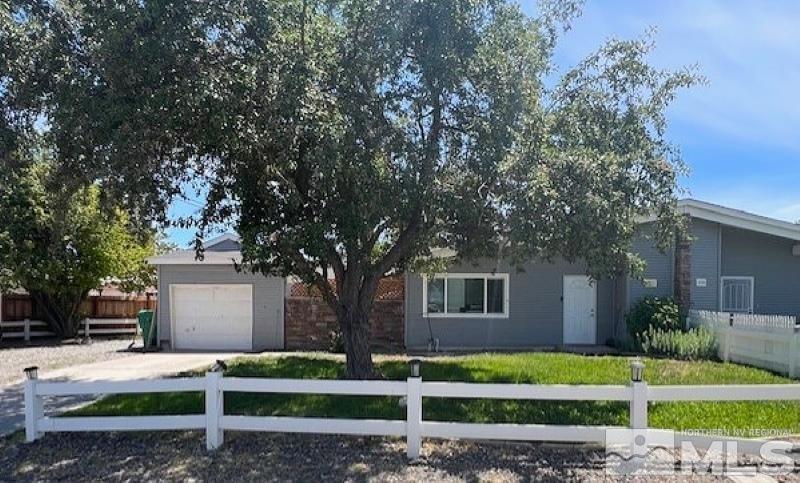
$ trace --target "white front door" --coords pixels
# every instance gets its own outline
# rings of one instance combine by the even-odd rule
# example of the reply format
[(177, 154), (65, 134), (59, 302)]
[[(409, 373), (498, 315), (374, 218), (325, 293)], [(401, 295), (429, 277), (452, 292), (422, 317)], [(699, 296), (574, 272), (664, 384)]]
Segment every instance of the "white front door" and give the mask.
[(596, 344), (596, 283), (589, 277), (582, 275), (565, 275), (563, 279), (563, 334), (564, 344)]
[(252, 350), (253, 313), (252, 292), (252, 285), (205, 285), (201, 284), (191, 285), (170, 285), (170, 301), (172, 310), (173, 340), (174, 349), (211, 350)]

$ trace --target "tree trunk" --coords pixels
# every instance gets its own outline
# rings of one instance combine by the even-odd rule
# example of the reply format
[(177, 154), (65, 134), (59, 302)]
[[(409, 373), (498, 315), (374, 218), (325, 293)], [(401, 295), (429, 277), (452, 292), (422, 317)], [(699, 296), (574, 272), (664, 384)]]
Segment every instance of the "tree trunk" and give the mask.
[(29, 293), (36, 303), (38, 308), (42, 311), (42, 315), (51, 330), (60, 338), (76, 338), (83, 316), (80, 309), (82, 304), (86, 297), (86, 293), (78, 294), (72, 294), (52, 295), (39, 291), (29, 291)]
[(337, 315), (342, 332), (346, 356), (346, 379), (375, 379), (379, 376), (375, 371), (371, 355), (370, 338), (371, 333), (369, 319), (369, 311), (356, 302), (349, 304), (343, 300)]

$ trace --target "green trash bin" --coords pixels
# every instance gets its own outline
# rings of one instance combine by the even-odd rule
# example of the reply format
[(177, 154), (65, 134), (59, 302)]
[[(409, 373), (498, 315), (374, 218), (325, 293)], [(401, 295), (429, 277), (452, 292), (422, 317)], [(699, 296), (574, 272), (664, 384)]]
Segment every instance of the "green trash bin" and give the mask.
[(139, 311), (137, 315), (138, 319), (138, 323), (140, 328), (143, 340), (143, 347), (146, 349), (151, 349), (156, 347), (157, 333), (157, 328), (154, 323), (154, 311), (145, 309)]

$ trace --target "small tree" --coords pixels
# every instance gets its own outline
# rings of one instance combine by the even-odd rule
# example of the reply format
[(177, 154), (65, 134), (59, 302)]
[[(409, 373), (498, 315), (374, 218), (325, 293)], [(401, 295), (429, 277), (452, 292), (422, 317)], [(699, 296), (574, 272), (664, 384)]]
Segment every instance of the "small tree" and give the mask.
[(557, 75), (552, 59), (558, 33), (578, 11), (578, 1), (542, 2), (541, 15), (532, 19), (507, 0), (287, 0), (263, 3), (246, 0), (170, 1), (31, 1), (26, 23), (31, 42), (44, 40), (46, 73), (11, 86), (43, 92), (60, 159), (76, 171), (97, 177), (142, 219), (163, 219), (167, 206), (189, 181), (201, 182), (209, 192), (199, 229), (220, 221), (232, 221), (242, 236), (244, 267), (267, 274), (294, 274), (317, 286), (339, 319), (347, 358), (347, 377), (375, 377), (370, 351), (370, 313), (380, 277), (428, 255), (431, 246), (449, 246), (465, 258), (500, 254), (515, 263), (535, 257), (584, 259), (593, 275), (617, 273), (633, 265), (629, 250), (637, 217), (656, 215), (665, 238), (675, 218), (676, 177), (682, 166), (677, 150), (666, 141), (664, 111), (677, 90), (698, 80), (691, 71), (665, 72), (648, 65), (649, 41), (610, 41), (551, 85)]
[(100, 203), (100, 187), (96, 185), (74, 190), (58, 183), (49, 162), (37, 162), (29, 166), (0, 173), (0, 254), (0, 288), (20, 287), (26, 289), (52, 330), (60, 337), (75, 337), (84, 316), (80, 308), (91, 289), (97, 288), (103, 278), (112, 277), (119, 279), (123, 288), (138, 290), (153, 284), (153, 268), (146, 265), (145, 258), (153, 253), (153, 237), (137, 238), (129, 229), (128, 216), (120, 209), (105, 210)]

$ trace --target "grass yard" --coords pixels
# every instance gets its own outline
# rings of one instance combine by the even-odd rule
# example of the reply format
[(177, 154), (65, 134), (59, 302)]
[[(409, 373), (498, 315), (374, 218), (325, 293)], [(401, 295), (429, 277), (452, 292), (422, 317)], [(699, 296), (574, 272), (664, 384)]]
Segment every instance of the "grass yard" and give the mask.
[[(423, 381), (447, 381), (564, 384), (626, 384), (630, 374), (628, 358), (612, 356), (586, 356), (557, 353), (523, 353), (519, 354), (487, 354), (453, 357), (442, 357), (425, 361), (422, 367)], [(434, 399), (426, 399), (423, 405), (424, 419), (446, 421), (536, 423), (594, 425), (628, 425), (628, 406), (626, 402), (596, 402)], [(678, 403), (650, 403), (649, 417), (650, 427), (678, 429), (702, 429), (747, 430), (774, 429), (800, 433), (800, 402), (682, 402)], [(405, 419), (405, 409), (399, 406), (397, 397), (374, 397), (310, 395), (277, 395), (226, 393), (225, 404), (227, 414)], [(762, 370), (733, 364), (646, 359), (645, 379), (652, 385), (681, 384), (766, 384), (789, 383), (794, 381)], [(225, 376), (336, 379), (343, 375), (343, 363), (326, 357), (287, 357), (243, 357), (230, 362)], [(204, 409), (202, 393), (171, 393), (167, 394), (126, 395), (110, 396), (68, 415), (129, 415), (202, 413)], [(376, 365), (388, 379), (405, 379), (409, 372), (407, 364), (401, 361), (383, 361)]]

